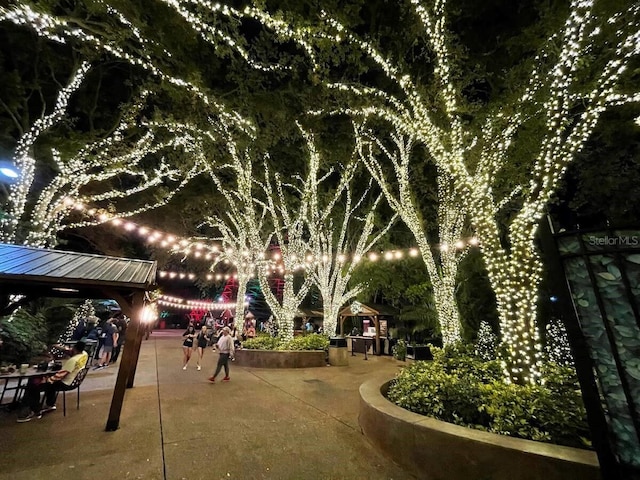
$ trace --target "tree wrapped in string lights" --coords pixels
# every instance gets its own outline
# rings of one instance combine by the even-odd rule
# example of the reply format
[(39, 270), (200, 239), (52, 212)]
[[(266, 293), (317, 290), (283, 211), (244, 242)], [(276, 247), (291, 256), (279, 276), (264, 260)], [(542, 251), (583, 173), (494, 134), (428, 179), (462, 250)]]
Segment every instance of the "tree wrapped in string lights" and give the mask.
[(59, 93), (56, 100), (56, 105), (52, 112), (43, 115), (35, 121), (31, 127), (21, 136), (16, 147), (13, 159), (19, 173), (19, 178), (11, 187), (11, 192), (7, 201), (7, 215), (0, 219), (2, 242), (13, 243), (16, 239), (18, 225), (27, 207), (27, 203), (36, 172), (36, 161), (33, 157), (32, 150), (41, 133), (61, 121), (64, 117), (65, 111), (71, 96), (80, 86), (86, 73), (91, 66), (87, 63), (83, 63), (73, 74), (69, 82)]
[[(265, 262), (258, 263), (258, 277), (265, 299), (271, 310), (278, 326), (278, 335), (284, 342), (293, 338), (294, 320), (300, 305), (307, 295), (313, 283), (311, 276), (306, 274), (304, 264), (307, 253), (310, 249), (306, 226), (306, 215), (308, 211), (310, 185), (314, 181), (309, 177), (303, 181), (301, 185), (285, 182), (279, 172), (273, 172), (265, 159), (264, 166), (264, 180), (256, 180), (263, 194), (260, 198), (254, 196), (255, 205), (264, 209), (272, 228), (272, 234), (262, 237), (276, 240), (279, 250), (273, 258), (282, 264), (280, 272), (283, 277), (282, 301), (278, 299), (269, 286), (268, 276), (271, 272), (269, 264)], [(296, 285), (296, 274), (301, 282)], [(256, 246), (264, 245), (264, 241)], [(259, 237), (253, 237), (257, 241)]]
[[(538, 53), (533, 56), (518, 55), (509, 73), (511, 83), (504, 91), (482, 101), (472, 98), (473, 74), (471, 82), (458, 48), (458, 40), (448, 24), (448, 1), (438, 0), (429, 5), (419, 0), (410, 0), (408, 17), (411, 27), (401, 31), (417, 32), (415, 42), (425, 46), (432, 68), (418, 74), (402, 59), (393, 58), (399, 52), (383, 52), (375, 42), (362, 38), (326, 12), (322, 12), (322, 25), (302, 26), (290, 24), (259, 9), (247, 9), (242, 13), (260, 20), (282, 38), (296, 42), (309, 57), (309, 63), (323, 83), (348, 103), (340, 112), (353, 116), (382, 118), (388, 120), (421, 143), (440, 172), (449, 179), (479, 238), (490, 281), (495, 292), (505, 353), (503, 365), (507, 381), (522, 383), (536, 382), (540, 376), (541, 348), (536, 320), (541, 261), (535, 243), (537, 227), (564, 171), (589, 139), (603, 113), (612, 108), (640, 100), (631, 65), (640, 51), (640, 5), (634, 3), (618, 11), (619, 5), (601, 0), (573, 0), (569, 2), (562, 25), (547, 22), (551, 33), (537, 44)], [(385, 81), (371, 85), (358, 80), (334, 82), (326, 61), (332, 54), (328, 49), (340, 50), (334, 65), (344, 72), (344, 48), (356, 58), (362, 54)], [(564, 18), (554, 11), (554, 18)]]
[[(33, 208), (25, 212), (26, 197), (32, 190), (29, 186), (33, 181), (33, 164), (29, 170), (31, 175), (22, 174), (15, 188), (17, 199), (12, 202), (8, 211), (11, 227), (24, 223), (30, 226), (24, 243), (36, 246), (55, 245), (57, 233), (67, 229), (99, 224), (120, 217), (128, 217), (164, 205), (195, 177), (208, 169), (210, 161), (204, 154), (215, 141), (211, 134), (192, 125), (179, 122), (141, 121), (138, 116), (143, 104), (137, 104), (110, 136), (86, 146), (69, 159), (54, 150), (52, 154), (57, 173), (45, 188), (41, 190)], [(16, 240), (16, 227), (8, 231), (8, 241)], [(152, 192), (156, 192), (157, 200), (149, 201), (144, 199)], [(141, 135), (131, 134), (141, 127), (147, 127)], [(125, 201), (125, 208), (118, 208), (118, 201)], [(142, 199), (135, 205), (135, 196)], [(112, 209), (117, 210), (117, 215), (110, 214)], [(15, 158), (21, 158), (19, 148)]]
[(95, 315), (95, 309), (91, 300), (85, 300), (85, 302), (76, 309), (73, 316), (66, 327), (64, 332), (60, 335), (59, 339), (59, 343), (69, 342), (72, 336), (80, 322), (82, 320), (86, 322), (88, 318)]
[(563, 366), (571, 367), (575, 367), (574, 359), (572, 354), (566, 329), (562, 321), (556, 317), (552, 317), (545, 327), (545, 353), (548, 360)]
[(382, 199), (379, 195), (366, 204), (370, 195), (371, 181), (362, 194), (354, 198), (353, 186), (357, 163), (352, 161), (341, 169), (338, 185), (333, 190), (321, 192), (321, 186), (333, 172), (333, 169), (320, 176), (321, 154), (317, 149), (312, 134), (300, 128), (308, 150), (309, 168), (307, 187), (309, 196), (307, 220), (308, 224), (310, 253), (305, 260), (307, 272), (319, 290), (323, 301), (323, 326), (325, 333), (332, 335), (336, 332), (338, 316), (341, 308), (362, 290), (362, 284), (349, 285), (353, 272), (366, 253), (370, 251), (387, 232), (396, 219), (395, 215), (376, 232), (376, 212)]
[(488, 322), (482, 321), (477, 333), (477, 338), (474, 347), (475, 354), (484, 361), (495, 360), (497, 352), (498, 339)]
[(413, 149), (416, 139), (404, 133), (400, 128), (396, 128), (390, 136), (391, 141), (389, 146), (364, 125), (357, 125), (355, 129), (356, 133), (356, 144), (360, 157), (384, 194), (388, 202), (412, 232), (427, 270), (434, 291), (434, 302), (444, 345), (455, 343), (461, 339), (461, 325), (455, 297), (457, 268), (470, 247), (476, 244), (475, 238), (466, 243), (461, 237), (464, 229), (465, 210), (456, 195), (450, 178), (442, 172), (437, 177), (437, 221), (438, 241), (433, 241), (429, 234), (429, 225), (422, 214), (410, 181), (410, 171), (413, 165), (412, 159)]
[[(0, 221), (2, 240), (44, 246), (57, 243), (56, 234), (63, 229), (95, 225), (120, 217), (130, 216), (164, 205), (196, 176), (210, 168), (211, 159), (206, 155), (215, 153), (212, 126), (223, 124), (239, 131), (251, 132), (253, 127), (239, 115), (218, 102), (201, 87), (166, 71), (173, 54), (153, 40), (146, 38), (133, 19), (111, 6), (100, 3), (89, 8), (94, 24), (105, 28), (93, 29), (73, 14), (59, 16), (60, 10), (46, 11), (46, 7), (34, 8), (27, 2), (9, 7), (0, 7), (0, 21), (30, 28), (52, 44), (63, 44), (70, 57), (86, 59), (71, 75), (68, 84), (60, 89), (53, 108), (47, 106), (40, 86), (43, 113), (21, 135), (15, 148), (14, 163), (21, 177), (12, 185), (6, 208), (7, 214)], [(86, 97), (90, 88), (87, 75), (100, 69), (105, 61), (128, 66), (136, 80), (144, 84), (138, 97), (130, 100), (128, 110), (118, 106), (112, 114), (119, 121), (107, 128), (107, 135), (94, 128), (93, 119), (89, 117), (90, 131), (83, 136), (77, 131), (72, 131), (73, 141), (60, 140), (48, 149), (47, 158), (35, 154), (37, 142), (46, 144), (46, 137), (65, 138), (68, 131), (63, 128), (74, 124), (68, 106), (73, 97)], [(3, 102), (17, 126), (28, 120), (17, 118), (16, 112)], [(106, 80), (99, 76), (94, 111), (100, 92), (99, 85)], [(173, 112), (163, 115), (162, 108), (168, 106)], [(44, 176), (37, 169), (54, 171)], [(180, 121), (176, 111), (189, 119)], [(39, 184), (48, 177), (44, 188)], [(33, 184), (37, 173), (39, 185)]]
[(216, 259), (211, 267), (212, 271), (219, 262), (228, 262), (235, 266), (238, 284), (238, 290), (236, 302), (236, 326), (242, 330), (243, 315), (247, 286), (250, 279), (256, 276), (256, 270), (258, 263), (266, 261), (265, 252), (268, 245), (268, 240), (264, 244), (259, 233), (264, 231), (264, 215), (260, 215), (253, 199), (253, 191), (254, 185), (252, 171), (252, 155), (249, 149), (239, 150), (237, 143), (229, 138), (227, 146), (231, 161), (219, 167), (219, 171), (230, 171), (236, 183), (231, 188), (228, 182), (223, 182), (217, 172), (211, 169), (209, 173), (218, 190), (226, 201), (222, 208), (225, 214), (213, 215), (206, 220), (205, 224), (215, 229), (219, 235), (207, 239), (221, 242), (220, 252), (216, 252)]

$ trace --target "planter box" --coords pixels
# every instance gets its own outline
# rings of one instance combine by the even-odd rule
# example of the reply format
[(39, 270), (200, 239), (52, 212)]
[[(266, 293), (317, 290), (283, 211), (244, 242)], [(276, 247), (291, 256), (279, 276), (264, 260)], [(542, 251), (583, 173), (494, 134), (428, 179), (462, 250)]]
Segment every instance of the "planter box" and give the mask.
[(359, 422), (363, 433), (373, 444), (396, 462), (421, 479), (438, 480), (471, 480), (475, 479), (508, 480), (600, 480), (601, 476), (598, 462), (595, 452), (494, 434), (451, 424), (410, 412), (392, 403), (383, 395), (388, 386), (388, 382), (383, 384), (380, 380), (371, 380), (361, 385)]
[(326, 365), (325, 352), (322, 350), (292, 351), (257, 350), (249, 349), (241, 349), (235, 351), (235, 364), (240, 366), (258, 368), (299, 368), (320, 367)]

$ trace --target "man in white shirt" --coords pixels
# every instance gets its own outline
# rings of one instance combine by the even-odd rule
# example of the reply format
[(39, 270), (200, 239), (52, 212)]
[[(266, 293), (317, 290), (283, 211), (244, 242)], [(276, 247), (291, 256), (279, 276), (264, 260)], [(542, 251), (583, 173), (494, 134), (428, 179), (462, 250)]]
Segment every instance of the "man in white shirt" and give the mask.
[(225, 327), (222, 329), (222, 333), (215, 347), (219, 350), (219, 356), (215, 373), (208, 380), (214, 384), (216, 377), (224, 366), (225, 372), (225, 376), (222, 381), (230, 381), (229, 372), (229, 359), (234, 357), (234, 342), (231, 336), (229, 327)]

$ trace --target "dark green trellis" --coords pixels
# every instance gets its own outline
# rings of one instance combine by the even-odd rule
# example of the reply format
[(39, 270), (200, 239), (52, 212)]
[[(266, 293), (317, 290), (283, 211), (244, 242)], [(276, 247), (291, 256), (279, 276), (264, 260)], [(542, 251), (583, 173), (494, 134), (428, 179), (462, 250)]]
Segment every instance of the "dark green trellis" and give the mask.
[(604, 478), (640, 478), (640, 229), (613, 229), (553, 233), (546, 224), (542, 236), (546, 253), (555, 259), (550, 266), (561, 292), (564, 319), (574, 353), (590, 423)]

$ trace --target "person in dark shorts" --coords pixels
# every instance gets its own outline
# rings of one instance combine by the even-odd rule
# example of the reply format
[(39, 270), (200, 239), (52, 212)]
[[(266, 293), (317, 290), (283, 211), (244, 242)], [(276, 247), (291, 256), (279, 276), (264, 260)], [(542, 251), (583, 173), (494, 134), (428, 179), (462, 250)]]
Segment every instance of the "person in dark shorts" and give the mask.
[(183, 370), (187, 370), (187, 365), (191, 357), (193, 350), (193, 346), (196, 335), (195, 327), (193, 325), (189, 325), (187, 329), (183, 334), (184, 339), (182, 347), (183, 351)]
[(203, 324), (200, 331), (196, 337), (198, 354), (197, 365), (197, 370), (200, 371), (201, 369), (201, 364), (204, 352), (210, 340), (210, 337), (207, 326)]

